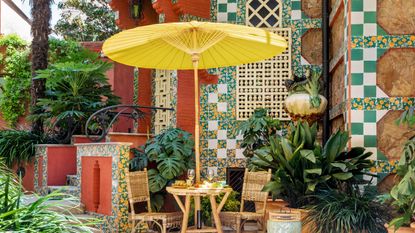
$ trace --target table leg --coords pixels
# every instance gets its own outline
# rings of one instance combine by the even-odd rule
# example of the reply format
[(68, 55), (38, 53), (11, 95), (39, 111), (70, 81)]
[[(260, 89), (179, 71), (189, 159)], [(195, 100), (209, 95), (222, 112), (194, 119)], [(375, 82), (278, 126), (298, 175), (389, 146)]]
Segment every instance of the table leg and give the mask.
[(214, 220), (216, 227), (217, 232), (219, 233), (223, 233), (222, 227), (220, 219), (219, 214), (217, 211), (217, 205), (215, 196), (211, 195), (209, 196), (212, 209), (212, 212)]
[(185, 211), (183, 217), (183, 219), (181, 229), (181, 233), (186, 233), (188, 225), (188, 221), (190, 210), (191, 197), (190, 195), (186, 195), (185, 202)]
[(202, 210), (201, 209), (201, 201), (200, 196), (194, 196), (195, 207), (194, 218), (194, 225), (197, 226), (197, 215), (198, 211)]

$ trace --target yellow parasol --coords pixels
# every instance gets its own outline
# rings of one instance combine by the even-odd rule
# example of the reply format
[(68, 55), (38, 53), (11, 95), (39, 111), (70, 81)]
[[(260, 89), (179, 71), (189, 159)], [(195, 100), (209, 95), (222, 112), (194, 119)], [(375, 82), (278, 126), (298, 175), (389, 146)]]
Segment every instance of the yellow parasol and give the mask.
[(193, 22), (157, 24), (139, 27), (121, 32), (106, 40), (103, 46), (103, 50), (104, 54), (114, 61), (128, 65), (143, 68), (175, 70), (176, 69), (183, 70), (194, 69), (195, 95), (195, 130), (194, 137), (195, 141), (196, 169), (196, 181), (200, 183), (200, 159), (199, 136), (199, 92), (198, 69), (204, 69), (239, 65), (267, 59), (282, 53), (287, 47), (287, 42), (280, 36), (263, 29), (231, 24), (203, 22), (191, 21)]

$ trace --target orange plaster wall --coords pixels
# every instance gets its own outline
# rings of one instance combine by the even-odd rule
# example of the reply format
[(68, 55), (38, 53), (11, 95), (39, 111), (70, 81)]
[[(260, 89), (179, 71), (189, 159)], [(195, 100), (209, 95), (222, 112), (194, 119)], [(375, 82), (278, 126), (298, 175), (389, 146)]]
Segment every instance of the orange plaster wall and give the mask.
[[(152, 70), (150, 69), (139, 69), (139, 76), (138, 97), (138, 102), (137, 104), (141, 106), (152, 106), (152, 74)], [(138, 124), (138, 133), (144, 133), (144, 134), (151, 130), (151, 111), (146, 109), (141, 110), (147, 113), (145, 119), (139, 121)]]
[(47, 148), (48, 158), (47, 163), (47, 167), (48, 171), (47, 174), (47, 178), (48, 186), (55, 186), (66, 185), (67, 175), (75, 175), (77, 171), (76, 166), (76, 146), (70, 146), (64, 145), (66, 146), (52, 146)]
[[(32, 161), (28, 163), (23, 165), (23, 166), (25, 169), (25, 175), (22, 180), (22, 184), (25, 190), (26, 191), (30, 191), (30, 192), (34, 191), (34, 162)], [(16, 172), (19, 166), (17, 164), (12, 167), (13, 172)]]
[(93, 169), (96, 162), (98, 161), (99, 166), (100, 170), (100, 188), (99, 192), (100, 200), (100, 204), (97, 213), (107, 215), (111, 215), (112, 201), (112, 157), (93, 156), (81, 157), (82, 172), (81, 173), (81, 201), (85, 206), (86, 211), (94, 211), (93, 194), (93, 182), (94, 178), (92, 174)]
[(194, 105), (194, 82), (193, 71), (178, 71), (178, 75), (177, 108), (176, 112), (177, 118), (177, 127), (178, 127), (189, 132), (194, 133), (194, 127), (195, 123), (194, 118), (195, 112)]
[(173, 10), (174, 8), (176, 12), (180, 14), (188, 14), (208, 19), (210, 18), (210, 0), (178, 0), (176, 4), (173, 5)]

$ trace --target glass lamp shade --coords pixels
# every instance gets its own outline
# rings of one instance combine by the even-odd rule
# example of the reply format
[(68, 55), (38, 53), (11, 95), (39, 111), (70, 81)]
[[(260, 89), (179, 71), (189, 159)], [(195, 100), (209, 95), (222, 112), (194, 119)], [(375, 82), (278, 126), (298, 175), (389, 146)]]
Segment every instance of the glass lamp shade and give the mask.
[(142, 0), (130, 0), (130, 14), (133, 19), (138, 19), (142, 18)]

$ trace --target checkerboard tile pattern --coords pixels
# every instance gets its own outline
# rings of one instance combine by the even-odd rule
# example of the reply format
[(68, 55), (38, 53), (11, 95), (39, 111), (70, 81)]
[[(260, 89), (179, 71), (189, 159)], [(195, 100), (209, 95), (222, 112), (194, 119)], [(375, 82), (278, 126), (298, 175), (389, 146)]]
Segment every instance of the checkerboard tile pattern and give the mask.
[[(389, 110), (401, 110), (409, 108), (410, 103), (414, 102), (415, 98), (411, 97), (390, 97), (383, 92), (376, 84), (377, 61), (388, 49), (395, 48), (413, 48), (415, 43), (415, 35), (388, 35), (377, 23), (377, 0), (352, 0), (350, 1), (345, 1), (345, 9), (348, 9), (348, 4), (351, 4), (351, 12), (350, 25), (346, 15), (346, 23), (345, 34), (347, 39), (348, 33), (347, 28), (350, 26), (351, 32), (351, 38), (350, 45), (352, 49), (350, 54), (346, 53), (345, 62), (351, 61), (351, 110), (350, 114), (351, 122), (351, 141), (352, 146), (362, 146), (373, 152), (372, 159), (376, 161), (376, 166), (369, 171), (379, 174), (376, 182), (381, 181), (386, 174), (395, 170), (395, 165), (396, 161), (388, 161), (385, 155), (378, 148), (376, 135), (377, 129), (376, 125)], [(346, 69), (346, 79), (348, 74), (349, 69)]]
[(236, 22), (237, 20), (237, 8), (238, 10), (237, 4), (237, 0), (217, 0), (217, 21), (220, 22)]

